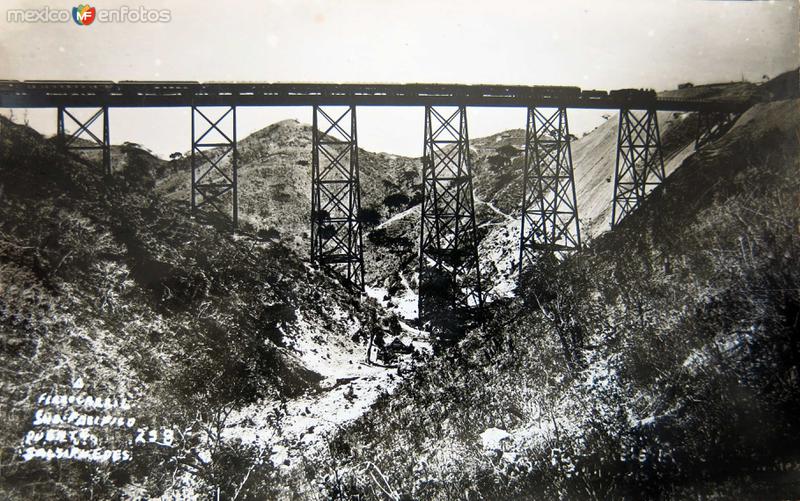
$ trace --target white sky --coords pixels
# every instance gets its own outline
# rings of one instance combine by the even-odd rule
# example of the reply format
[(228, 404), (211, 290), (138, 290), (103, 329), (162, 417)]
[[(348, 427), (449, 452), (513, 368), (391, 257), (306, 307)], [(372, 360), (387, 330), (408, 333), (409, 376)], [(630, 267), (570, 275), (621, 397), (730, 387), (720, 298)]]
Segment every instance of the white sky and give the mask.
[[(745, 79), (757, 81), (798, 66), (798, 1), (629, 0), (524, 0), (512, 1), (490, 0), (376, 0), (146, 1), (147, 9), (170, 8), (172, 21), (164, 24), (129, 23), (80, 25), (6, 22), (6, 8), (71, 8), (79, 3), (60, 0), (1, 0), (0, 7), (0, 79), (197, 80), (368, 82), (428, 82), (578, 85), (583, 88), (607, 89), (628, 87), (666, 89), (686, 81), (705, 83)], [(116, 110), (111, 111), (111, 136), (114, 144), (127, 140), (142, 143), (162, 155), (190, 149), (189, 110), (183, 109)], [(359, 112), (359, 144), (366, 149), (418, 156), (422, 154), (422, 108), (360, 108)], [(469, 108), (469, 125), (472, 138), (524, 126), (525, 111)], [(293, 117), (310, 124), (310, 108), (239, 108), (239, 138), (277, 120)], [(55, 129), (54, 110), (16, 111), (16, 120), (28, 119), (38, 130), (51, 135)], [(601, 122), (598, 112), (570, 111), (571, 129), (577, 136)], [(138, 2), (108, 0), (92, 5), (98, 8), (139, 7)]]

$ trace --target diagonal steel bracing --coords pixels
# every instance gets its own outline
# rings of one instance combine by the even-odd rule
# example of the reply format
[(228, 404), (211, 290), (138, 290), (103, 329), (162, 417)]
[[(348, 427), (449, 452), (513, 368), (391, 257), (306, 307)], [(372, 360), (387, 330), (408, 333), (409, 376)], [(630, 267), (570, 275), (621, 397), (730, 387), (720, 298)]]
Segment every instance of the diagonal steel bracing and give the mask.
[(192, 178), (191, 206), (193, 215), (204, 217), (219, 215), (226, 217), (231, 214), (232, 230), (236, 231), (238, 223), (238, 154), (236, 136), (236, 108), (232, 106), (220, 108), (198, 107), (192, 106), (192, 145), (191, 156)]
[(651, 109), (638, 114), (629, 109), (621, 109), (619, 121), (611, 227), (615, 227), (620, 221), (637, 208), (651, 190), (663, 182), (665, 175), (659, 130), (656, 111)]
[(567, 113), (566, 108), (558, 108), (550, 113), (539, 108), (529, 107), (527, 117), (521, 224), (519, 273), (541, 252), (565, 252), (580, 248), (580, 234)]
[[(108, 107), (102, 106), (85, 121), (65, 107), (59, 107), (57, 114), (57, 129), (59, 145), (67, 151), (85, 151), (98, 150), (102, 152), (102, 162), (103, 170), (106, 175), (111, 175), (111, 150)], [(96, 124), (100, 122), (99, 131)]]
[(360, 209), (360, 195), (356, 115), (355, 105), (343, 108), (313, 106), (312, 159), (312, 175), (311, 252), (312, 260), (327, 268), (332, 269), (344, 279), (346, 283), (360, 291), (364, 291), (364, 274), (362, 229), (359, 221)]
[[(478, 257), (478, 240), (473, 198), (466, 110), (464, 106), (453, 108), (437, 108), (426, 106), (425, 111), (425, 135), (423, 165), (423, 199), (421, 213), (419, 317), (424, 324), (443, 309), (452, 309), (456, 313), (482, 308), (483, 298)], [(449, 304), (443, 306), (441, 298), (446, 298)]]
[(695, 146), (696, 151), (709, 143), (717, 140), (729, 130), (730, 130), (742, 113), (710, 112), (701, 112), (697, 114), (697, 128)]

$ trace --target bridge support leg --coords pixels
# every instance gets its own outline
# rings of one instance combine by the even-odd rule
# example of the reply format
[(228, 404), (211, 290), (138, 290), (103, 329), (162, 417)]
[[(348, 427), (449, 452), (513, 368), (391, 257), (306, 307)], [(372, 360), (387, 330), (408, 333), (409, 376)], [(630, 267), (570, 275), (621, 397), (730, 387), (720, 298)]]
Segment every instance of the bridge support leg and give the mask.
[[(67, 151), (100, 151), (104, 175), (111, 175), (111, 151), (108, 107), (103, 106), (96, 111), (87, 119), (83, 120), (65, 107), (59, 107), (57, 113), (57, 134), (60, 147)], [(102, 116), (101, 130), (95, 125)]]
[(192, 215), (214, 222), (221, 216), (227, 218), (229, 206), (232, 214), (231, 221), (232, 231), (236, 231), (238, 224), (238, 156), (236, 134), (236, 110), (234, 106), (221, 108), (200, 107), (192, 106), (192, 148), (191, 152), (192, 178), (191, 203)]
[(566, 108), (559, 108), (549, 113), (534, 107), (529, 107), (527, 120), (521, 222), (519, 270), (521, 274), (525, 266), (535, 259), (538, 253), (572, 251), (580, 248), (580, 234), (567, 112)]
[(621, 109), (620, 113), (618, 135), (611, 225), (613, 229), (626, 216), (638, 207), (647, 194), (664, 180), (665, 174), (656, 110), (647, 110), (638, 116), (631, 109)]
[(419, 318), (424, 323), (450, 323), (451, 318), (461, 322), (483, 306), (483, 296), (478, 256), (478, 239), (474, 208), (466, 110), (464, 106), (448, 109), (425, 106), (425, 135), (423, 165), (423, 197), (421, 213), (419, 296)]
[(356, 111), (355, 106), (349, 106), (343, 110), (330, 108), (325, 110), (318, 106), (313, 107), (312, 158), (312, 187), (311, 254), (312, 260), (325, 267), (333, 270), (344, 279), (347, 284), (358, 291), (364, 291), (364, 274), (362, 230), (359, 217), (361, 209), (360, 198)]
[(697, 115), (697, 129), (695, 145), (695, 150), (698, 150), (706, 144), (717, 140), (729, 130), (741, 115), (740, 113), (710, 112), (699, 112)]

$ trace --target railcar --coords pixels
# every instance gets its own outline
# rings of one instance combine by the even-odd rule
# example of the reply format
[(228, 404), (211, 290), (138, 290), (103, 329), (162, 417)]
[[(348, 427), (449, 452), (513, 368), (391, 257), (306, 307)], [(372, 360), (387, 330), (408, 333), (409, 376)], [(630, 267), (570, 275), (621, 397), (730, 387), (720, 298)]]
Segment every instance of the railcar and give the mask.
[(579, 87), (563, 86), (534, 86), (530, 97), (544, 99), (568, 99), (577, 98), (580, 96), (581, 90)]
[(116, 84), (115, 91), (123, 95), (131, 96), (132, 95), (188, 95), (200, 89), (201, 83), (194, 81), (133, 81), (123, 80)]
[(44, 93), (48, 95), (82, 95), (86, 94), (90, 95), (108, 93), (113, 90), (115, 83), (112, 81), (84, 81), (50, 80), (26, 80), (21, 83), (23, 91), (34, 93)]
[(626, 101), (635, 101), (654, 100), (656, 97), (656, 92), (652, 89), (620, 89), (616, 90), (609, 91), (609, 97)]
[(5, 90), (16, 90), (21, 87), (21, 82), (16, 80), (0, 80), (0, 89)]
[(603, 99), (608, 97), (608, 93), (603, 90), (597, 90), (591, 89), (593, 90), (583, 90), (580, 97), (592, 100)]

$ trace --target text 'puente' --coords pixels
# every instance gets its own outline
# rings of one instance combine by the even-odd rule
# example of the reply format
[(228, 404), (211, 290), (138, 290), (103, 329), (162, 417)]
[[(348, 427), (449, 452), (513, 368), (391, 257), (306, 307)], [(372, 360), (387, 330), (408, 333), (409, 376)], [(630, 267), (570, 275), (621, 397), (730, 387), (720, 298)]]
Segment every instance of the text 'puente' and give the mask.
[[(697, 148), (725, 133), (752, 102), (659, 98), (654, 91), (629, 89), (609, 91), (585, 90), (576, 87), (431, 84), (336, 84), (65, 81), (0, 81), (0, 108), (57, 108), (58, 138), (63, 149), (100, 149), (106, 174), (111, 175), (109, 108), (152, 107), (190, 107), (192, 120), (191, 161), (191, 208), (195, 216), (206, 211), (228, 215), (235, 231), (238, 219), (238, 204), (236, 108), (243, 106), (313, 106), (311, 237), (311, 258), (322, 266), (335, 271), (356, 291), (365, 288), (358, 161), (357, 106), (424, 106), (425, 137), (422, 164), (423, 195), (420, 234), (420, 320), (444, 306), (459, 310), (474, 310), (483, 304), (470, 164), (467, 107), (527, 107), (519, 260), (520, 271), (539, 253), (572, 251), (581, 245), (567, 109), (571, 108), (619, 110), (619, 120), (612, 214), (612, 227), (637, 207), (665, 175), (656, 111), (698, 112)], [(450, 290), (448, 307), (430, 299), (426, 291), (443, 285)], [(75, 108), (93, 108), (89, 119), (78, 119)]]

